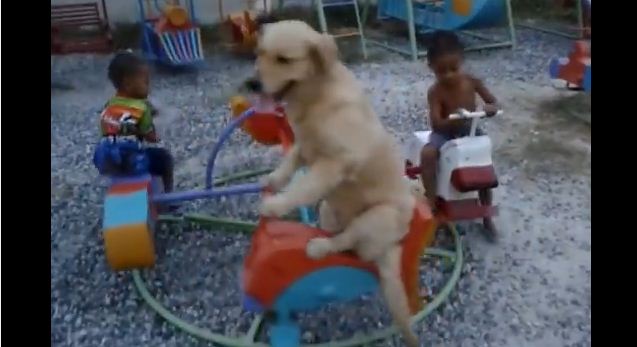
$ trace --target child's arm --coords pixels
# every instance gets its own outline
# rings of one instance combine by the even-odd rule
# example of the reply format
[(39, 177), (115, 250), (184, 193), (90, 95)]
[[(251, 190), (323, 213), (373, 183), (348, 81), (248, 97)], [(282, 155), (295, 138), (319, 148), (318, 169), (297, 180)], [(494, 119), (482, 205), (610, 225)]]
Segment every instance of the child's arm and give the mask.
[(476, 78), (473, 78), (476, 93), (478, 94), (485, 103), (484, 110), (487, 114), (487, 116), (493, 116), (497, 113), (498, 109), (497, 100), (494, 96), (483, 83), (482, 81)]
[(443, 108), (439, 98), (437, 96), (434, 88), (430, 88), (428, 92), (428, 101), (430, 113), (431, 126), (434, 132), (445, 134), (455, 133), (458, 129), (462, 127), (464, 123), (460, 120), (452, 120), (443, 118)]
[(141, 137), (146, 141), (153, 143), (155, 143), (159, 141), (153, 122), (150, 109), (148, 109), (142, 116), (138, 124), (138, 129)]

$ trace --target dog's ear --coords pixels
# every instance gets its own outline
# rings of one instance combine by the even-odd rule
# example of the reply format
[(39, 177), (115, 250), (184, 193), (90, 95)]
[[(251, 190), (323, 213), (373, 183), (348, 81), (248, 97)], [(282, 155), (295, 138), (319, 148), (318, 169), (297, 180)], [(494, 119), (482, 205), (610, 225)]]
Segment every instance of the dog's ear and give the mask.
[(323, 33), (319, 36), (317, 40), (310, 45), (310, 56), (316, 67), (318, 73), (324, 73), (335, 63), (338, 58), (338, 48), (334, 39), (331, 35)]

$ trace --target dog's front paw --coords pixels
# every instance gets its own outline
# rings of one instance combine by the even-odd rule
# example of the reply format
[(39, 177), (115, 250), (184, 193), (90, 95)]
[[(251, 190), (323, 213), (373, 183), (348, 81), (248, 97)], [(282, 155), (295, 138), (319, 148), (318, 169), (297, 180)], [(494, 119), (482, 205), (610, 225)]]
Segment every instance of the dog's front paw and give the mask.
[(270, 188), (274, 191), (279, 191), (287, 182), (286, 178), (279, 174), (275, 171), (267, 175), (261, 179), (261, 184), (266, 187)]
[(286, 199), (279, 195), (275, 195), (277, 196), (266, 197), (261, 204), (259, 211), (262, 216), (271, 217), (280, 217), (286, 214), (291, 211), (291, 209)]
[(315, 259), (319, 259), (324, 257), (331, 252), (331, 241), (327, 238), (314, 238), (309, 241), (306, 247), (306, 253), (309, 258)]

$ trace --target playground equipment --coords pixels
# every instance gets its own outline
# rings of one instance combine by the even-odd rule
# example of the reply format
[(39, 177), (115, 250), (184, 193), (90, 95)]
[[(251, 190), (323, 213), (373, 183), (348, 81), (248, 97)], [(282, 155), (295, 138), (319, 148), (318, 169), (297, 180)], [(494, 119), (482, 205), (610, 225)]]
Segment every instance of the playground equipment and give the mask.
[[(231, 33), (231, 38), (230, 49), (236, 54), (244, 55), (253, 53), (257, 42), (257, 34), (258, 26), (256, 20), (258, 14), (255, 10), (256, 0), (246, 0), (246, 9), (240, 12), (232, 13), (227, 16), (224, 13), (224, 0), (217, 0), (219, 17), (221, 22), (224, 23)], [(268, 9), (268, 0), (263, 0), (263, 9), (266, 13)]]
[(549, 66), (549, 72), (552, 79), (558, 79), (566, 82), (566, 87), (572, 89), (582, 89), (587, 92), (591, 92), (591, 63), (590, 44), (585, 41), (576, 41), (572, 50), (568, 57), (556, 58), (551, 59)]
[(143, 35), (142, 40), (142, 51), (147, 59), (169, 66), (189, 66), (203, 62), (204, 58), (200, 29), (197, 24), (193, 0), (187, 0), (187, 7), (181, 5), (179, 0), (167, 0), (163, 7), (158, 0), (138, 0)]
[(155, 254), (153, 238), (154, 221), (157, 217), (156, 207), (149, 203), (151, 195), (159, 185), (154, 184), (150, 175), (142, 175), (137, 177), (114, 179), (106, 194), (104, 205), (103, 230), (106, 258), (113, 269), (121, 269), (147, 267), (152, 266), (155, 261)]
[[(410, 55), (414, 61), (420, 57), (426, 55), (426, 50), (422, 51), (418, 50), (416, 34), (423, 34), (435, 30), (445, 30), (456, 31), (471, 38), (490, 42), (485, 44), (473, 45), (467, 45), (466, 50), (477, 50), (515, 46), (515, 31), (513, 23), (510, 0), (377, 0), (378, 19), (391, 19), (406, 22), (408, 26), (410, 49), (405, 49), (395, 45), (376, 40), (366, 39), (371, 43), (402, 54)], [(507, 34), (505, 38), (498, 38), (471, 31), (477, 29), (491, 28), (498, 25), (506, 21)], [(362, 18), (366, 19), (370, 4), (370, 0), (366, 0)]]
[[(105, 0), (101, 0), (101, 13), (97, 2), (90, 2), (74, 4), (55, 5), (51, 5), (51, 54), (57, 54), (84, 53), (108, 53), (112, 51), (113, 46), (112, 37), (108, 20), (108, 15), (104, 1)], [(82, 31), (81, 35), (76, 32)]]
[[(285, 118), (284, 110), (282, 106), (273, 104), (265, 105), (262, 103), (257, 116), (251, 117), (245, 120), (241, 126), (242, 130), (249, 134), (255, 141), (268, 146), (281, 144), (286, 151), (294, 140), (294, 136), (289, 124)], [(251, 108), (252, 103), (246, 97), (240, 96), (235, 96), (230, 99), (229, 105), (233, 117), (239, 117)]]
[(591, 33), (591, 1), (593, 0), (583, 0), (582, 20), (583, 34), (584, 38), (586, 38), (590, 39)]
[[(249, 310), (260, 313), (268, 311), (274, 313), (274, 320), (270, 332), (270, 341), (273, 347), (298, 346), (301, 338), (301, 331), (292, 318), (293, 313), (318, 309), (330, 302), (345, 302), (373, 292), (377, 289), (377, 270), (372, 263), (364, 262), (351, 254), (341, 254), (331, 255), (319, 260), (309, 259), (305, 253), (307, 243), (312, 239), (318, 237), (331, 237), (329, 232), (296, 223), (262, 218), (252, 239), (252, 245), (244, 263), (243, 283), (245, 292), (244, 307)], [(419, 296), (419, 258), (424, 248), (430, 245), (433, 240), (436, 224), (428, 207), (421, 202), (415, 209), (409, 232), (401, 243), (403, 247), (401, 276), (408, 295), (411, 312), (415, 314), (421, 309), (422, 303)]]
[(256, 17), (250, 11), (245, 11), (240, 14), (230, 14), (225, 21), (226, 25), (230, 30), (232, 34), (232, 39), (231, 48), (234, 53), (239, 54), (249, 54), (253, 53), (257, 42), (257, 26)]
[(360, 40), (361, 50), (364, 59), (367, 58), (366, 42), (361, 18), (359, 10), (358, 0), (316, 0), (315, 3), (319, 19), (320, 28), (323, 33), (328, 33), (328, 27), (326, 17), (325, 9), (339, 7), (348, 6), (353, 8), (355, 15), (357, 27), (354, 29), (346, 29), (332, 35), (335, 39), (341, 38), (358, 36)]
[(564, 26), (560, 29), (552, 29), (543, 25), (534, 25), (530, 23), (518, 23), (518, 26), (558, 36), (574, 39), (590, 38), (591, 32), (591, 0), (549, 0), (554, 2), (556, 6), (563, 9), (567, 9), (575, 7), (577, 18), (577, 24), (574, 26)]
[[(294, 135), (290, 126), (285, 117), (285, 112), (283, 106), (273, 103), (271, 100), (258, 97), (254, 97), (252, 102), (245, 97), (241, 96), (235, 96), (230, 99), (229, 106), (233, 117), (239, 117), (245, 112), (252, 108), (259, 110), (258, 114), (245, 120), (240, 127), (255, 141), (266, 146), (281, 145), (284, 151), (287, 152), (291, 146), (294, 140)], [(302, 222), (309, 225), (313, 225), (317, 222), (315, 214), (313, 210), (307, 207), (301, 207), (298, 212)], [(303, 170), (300, 170), (296, 175), (301, 174)]]
[[(484, 189), (491, 189), (498, 186), (498, 182), (491, 158), (492, 147), (490, 138), (486, 135), (476, 136), (477, 123), (480, 118), (486, 117), (485, 112), (469, 112), (462, 109), (459, 113), (450, 115), (450, 119), (471, 119), (471, 130), (468, 136), (450, 140), (441, 147), (437, 176), (437, 192), (438, 196), (437, 205), (439, 213), (436, 217), (445, 222), (475, 219), (494, 215), (497, 211), (496, 206), (482, 206), (479, 202), (478, 191)], [(420, 153), (423, 146), (429, 142), (430, 131), (418, 131), (413, 134), (412, 140), (407, 144), (407, 175), (414, 179), (420, 172)]]
[[(367, 49), (363, 26), (363, 20), (359, 8), (359, 0), (311, 0), (311, 7), (316, 9), (318, 16), (320, 32), (331, 34), (335, 39), (351, 37), (359, 37), (361, 53), (365, 60), (367, 57)], [(356, 21), (356, 28), (340, 28), (331, 32), (328, 28), (326, 9), (330, 8), (333, 9), (339, 7), (349, 7), (353, 10)], [(281, 11), (285, 6), (285, 0), (278, 0), (278, 10)]]
[[(269, 315), (264, 313), (257, 316), (245, 336), (231, 338), (192, 325), (178, 318), (153, 298), (145, 285), (138, 268), (152, 266), (155, 260), (152, 245), (152, 232), (157, 222), (179, 223), (185, 221), (240, 229), (249, 232), (256, 230), (252, 238), (252, 245), (245, 260), (243, 278), (244, 306), (248, 309), (260, 312), (275, 310), (274, 325), (270, 332), (271, 342), (275, 347), (298, 346), (300, 331), (287, 314), (301, 310), (317, 308), (330, 302), (349, 300), (376, 289), (376, 270), (372, 264), (362, 262), (351, 254), (336, 254), (317, 261), (305, 257), (305, 245), (310, 238), (328, 235), (323, 231), (301, 223), (262, 217), (257, 224), (243, 221), (235, 221), (207, 216), (185, 214), (181, 217), (156, 214), (157, 207), (165, 203), (262, 192), (264, 188), (258, 182), (221, 187), (222, 184), (263, 174), (268, 170), (252, 171), (214, 180), (215, 161), (223, 145), (237, 128), (241, 127), (261, 142), (289, 146), (293, 139), (289, 138), (284, 115), (271, 107), (264, 110), (252, 108), (243, 98), (233, 98), (230, 106), (235, 112), (229, 124), (222, 132), (210, 155), (206, 172), (206, 189), (161, 194), (154, 178), (144, 174), (114, 179), (108, 191), (104, 208), (104, 224), (106, 256), (114, 270), (133, 269), (134, 283), (142, 298), (160, 315), (170, 323), (192, 335), (223, 346), (267, 346), (264, 342), (258, 340), (262, 325)], [(426, 205), (418, 205), (415, 210), (410, 232), (403, 241), (402, 277), (408, 292), (410, 306), (415, 314), (412, 318), (413, 323), (421, 321), (444, 301), (459, 279), (463, 255), (457, 232), (450, 228), (456, 245), (454, 251), (430, 248), (425, 251), (425, 256), (440, 256), (452, 260), (454, 265), (450, 279), (434, 299), (422, 309), (419, 294), (419, 259), (423, 254), (423, 249), (431, 243), (436, 223)], [(395, 327), (389, 327), (368, 336), (358, 335), (347, 340), (329, 343), (337, 346), (359, 346), (390, 338), (396, 334)], [(273, 141), (272, 137), (276, 133), (280, 141)], [(238, 110), (247, 106), (247, 110), (239, 114)]]

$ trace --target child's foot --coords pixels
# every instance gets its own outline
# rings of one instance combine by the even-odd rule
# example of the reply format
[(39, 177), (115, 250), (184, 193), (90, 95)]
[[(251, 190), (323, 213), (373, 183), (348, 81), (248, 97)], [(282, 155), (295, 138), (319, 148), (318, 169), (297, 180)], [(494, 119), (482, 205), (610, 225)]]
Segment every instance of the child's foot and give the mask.
[(492, 219), (493, 218), (488, 217), (483, 219), (483, 228), (482, 230), (483, 234), (489, 242), (494, 243), (497, 241), (498, 235), (497, 229)]

